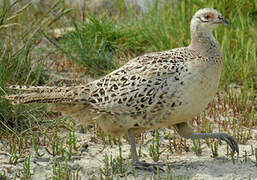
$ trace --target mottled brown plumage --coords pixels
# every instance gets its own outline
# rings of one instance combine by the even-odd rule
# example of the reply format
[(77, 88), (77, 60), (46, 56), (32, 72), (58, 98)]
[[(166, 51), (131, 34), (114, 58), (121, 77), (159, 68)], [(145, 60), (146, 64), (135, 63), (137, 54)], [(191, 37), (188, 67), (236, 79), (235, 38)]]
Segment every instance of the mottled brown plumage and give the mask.
[(157, 52), (144, 55), (133, 59), (123, 66), (102, 78), (84, 85), (68, 87), (26, 87), (12, 86), (9, 88), (27, 91), (25, 94), (11, 95), (5, 96), (6, 99), (12, 100), (14, 104), (41, 103), (53, 103), (52, 110), (64, 113), (87, 123), (97, 121), (102, 129), (108, 134), (115, 136), (121, 136), (128, 132), (132, 149), (133, 161), (136, 166), (143, 165), (138, 161), (134, 141), (134, 135), (139, 133), (144, 130), (163, 127), (174, 126), (178, 133), (185, 138), (217, 138), (225, 141), (229, 144), (233, 151), (238, 151), (238, 146), (234, 138), (228, 134), (220, 133), (195, 133), (187, 122), (202, 111), (212, 99), (216, 92), (218, 87), (222, 66), (222, 56), (220, 47), (218, 41), (212, 36), (212, 30), (219, 24), (226, 24), (228, 23), (218, 11), (206, 8), (198, 11), (191, 20), (191, 44), (187, 47), (178, 48), (162, 52)]

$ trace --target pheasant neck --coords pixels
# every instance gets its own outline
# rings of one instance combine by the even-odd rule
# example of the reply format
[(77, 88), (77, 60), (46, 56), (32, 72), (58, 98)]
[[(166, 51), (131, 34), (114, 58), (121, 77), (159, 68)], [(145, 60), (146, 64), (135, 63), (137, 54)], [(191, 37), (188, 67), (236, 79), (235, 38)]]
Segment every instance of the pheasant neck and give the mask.
[(211, 60), (213, 60), (217, 61), (217, 59), (221, 60), (222, 55), (221, 51), (220, 46), (217, 40), (213, 37), (212, 33), (204, 34), (197, 34), (191, 33), (191, 43), (189, 46), (189, 48), (197, 51), (200, 52), (201, 55), (207, 57)]

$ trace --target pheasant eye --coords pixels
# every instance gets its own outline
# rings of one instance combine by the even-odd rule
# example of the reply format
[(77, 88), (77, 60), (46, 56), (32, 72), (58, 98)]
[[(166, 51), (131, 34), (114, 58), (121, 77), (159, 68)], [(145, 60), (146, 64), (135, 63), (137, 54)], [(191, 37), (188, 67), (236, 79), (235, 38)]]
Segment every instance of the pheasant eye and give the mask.
[(199, 18), (203, 23), (207, 23), (214, 18), (214, 15), (210, 13), (206, 14), (205, 14), (199, 17)]
[(213, 15), (209, 13), (210, 14), (208, 14), (204, 17), (208, 20), (213, 19), (215, 17)]

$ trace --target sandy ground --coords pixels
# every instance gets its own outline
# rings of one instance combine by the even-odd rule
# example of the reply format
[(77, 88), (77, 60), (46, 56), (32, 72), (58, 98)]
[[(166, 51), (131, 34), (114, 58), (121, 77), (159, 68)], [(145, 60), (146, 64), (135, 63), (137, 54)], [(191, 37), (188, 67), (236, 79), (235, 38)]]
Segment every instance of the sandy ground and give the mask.
[[(165, 129), (160, 129), (160, 138), (161, 150), (164, 150), (158, 162), (166, 164), (163, 168), (166, 172), (161, 172), (159, 178), (157, 174), (155, 178), (159, 179), (167, 177), (167, 171), (172, 172), (172, 176), (178, 179), (183, 179), (187, 177), (186, 179), (257, 179), (257, 163), (255, 157), (252, 153), (252, 147), (257, 148), (256, 141), (251, 140), (245, 145), (240, 145), (240, 155), (235, 157), (234, 164), (230, 157), (226, 155), (227, 151), (226, 143), (223, 143), (218, 149), (218, 157), (214, 158), (211, 157), (211, 149), (207, 147), (206, 143), (202, 143), (202, 154), (198, 157), (192, 150), (192, 141), (187, 139), (187, 143), (189, 146), (189, 152), (182, 151), (182, 153), (172, 152), (168, 150), (168, 141), (167, 136), (168, 132), (173, 133), (173, 130)], [(93, 133), (88, 132), (88, 134), (76, 133), (78, 143), (82, 147), (78, 150), (79, 154), (75, 156), (68, 162), (68, 167), (74, 172), (79, 169), (78, 173), (81, 179), (89, 179), (95, 176), (95, 179), (100, 179), (100, 171), (104, 169), (104, 160), (105, 154), (115, 158), (119, 157), (119, 145), (106, 145), (106, 147), (101, 143), (92, 142), (95, 136)], [(52, 179), (53, 173), (53, 163), (55, 158), (47, 153), (44, 147), (39, 148), (39, 153), (44, 153), (43, 157), (38, 157), (32, 148), (29, 150), (31, 154), (31, 162), (30, 169), (33, 174), (32, 179)], [(9, 164), (9, 154), (6, 148), (8, 142), (0, 142), (0, 172), (6, 174), (9, 179), (13, 179), (15, 173), (23, 169), (24, 159), (26, 157), (20, 159), (16, 165)], [(145, 142), (142, 146), (142, 156), (140, 159), (153, 164), (153, 159), (149, 156), (149, 148), (153, 135), (150, 131), (145, 134)], [(128, 173), (127, 178), (118, 173), (115, 175), (121, 179), (144, 179), (142, 178), (150, 179), (154, 173), (136, 169), (135, 176), (131, 173)], [(124, 159), (124, 164), (130, 162), (130, 147), (126, 140), (122, 139), (122, 155)], [(56, 157), (62, 164), (65, 161), (60, 158)], [(247, 156), (245, 156), (245, 152), (247, 152)], [(105, 180), (107, 178), (103, 176)]]

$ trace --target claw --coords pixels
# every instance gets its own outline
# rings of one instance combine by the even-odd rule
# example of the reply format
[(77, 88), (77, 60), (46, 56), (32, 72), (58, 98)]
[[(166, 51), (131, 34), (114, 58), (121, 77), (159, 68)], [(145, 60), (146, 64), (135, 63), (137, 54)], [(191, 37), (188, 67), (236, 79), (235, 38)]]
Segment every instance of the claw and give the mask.
[(237, 152), (238, 155), (239, 153), (239, 149), (238, 144), (235, 138), (232, 136), (228, 134), (224, 133), (193, 133), (192, 135), (188, 137), (188, 135), (186, 138), (196, 139), (203, 138), (201, 139), (209, 138), (218, 139), (220, 145), (221, 143), (221, 141), (226, 141), (226, 142), (230, 147), (231, 148), (233, 153), (236, 152)]
[(223, 140), (227, 142), (232, 150), (233, 154), (234, 152), (238, 152), (236, 153), (239, 154), (239, 149), (238, 144), (234, 137), (224, 133), (225, 134), (221, 134), (223, 135), (219, 138), (219, 140)]
[(134, 166), (136, 169), (142, 170), (146, 171), (153, 172), (156, 174), (157, 174), (158, 170), (164, 172), (164, 168), (163, 170), (160, 166), (164, 166), (160, 164), (152, 164), (138, 161), (138, 162), (135, 163)]

